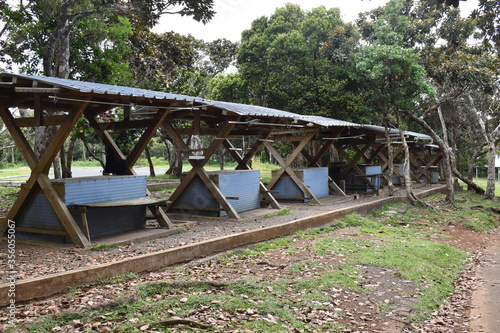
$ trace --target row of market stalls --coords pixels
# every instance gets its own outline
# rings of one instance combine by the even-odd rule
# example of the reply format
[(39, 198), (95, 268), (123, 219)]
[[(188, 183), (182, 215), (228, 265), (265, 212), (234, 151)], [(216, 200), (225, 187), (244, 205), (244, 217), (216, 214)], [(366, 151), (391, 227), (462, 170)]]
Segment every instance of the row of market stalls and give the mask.
[[(16, 201), (0, 224), (1, 236), (7, 231), (8, 220), (16, 221), (16, 231), (21, 235), (52, 241), (69, 241), (82, 246), (90, 246), (92, 238), (144, 227), (148, 208), (162, 227), (170, 228), (174, 226), (167, 214), (192, 214), (208, 216), (225, 216), (239, 220), (242, 212), (262, 207), (281, 208), (280, 201), (289, 200), (321, 204), (321, 199), (331, 194), (343, 196), (353, 192), (376, 193), (386, 180), (391, 157), (396, 166), (392, 180), (401, 183), (403, 154), (399, 130), (359, 124), (317, 116), (307, 116), (269, 108), (208, 100), (182, 95), (49, 77), (5, 73), (0, 75), (0, 116), (31, 170), (31, 175), (22, 188)], [(49, 179), (48, 173), (52, 163), (80, 118), (85, 118), (103, 143), (110, 157), (118, 166), (113, 175), (87, 178)], [(179, 186), (169, 198), (154, 199), (147, 190), (145, 177), (135, 175), (134, 166), (149, 142), (161, 127), (166, 131), (183, 157), (192, 167), (182, 178)], [(427, 135), (411, 132), (404, 132), (411, 151), (412, 180), (416, 182), (434, 183), (438, 181), (437, 166), (442, 154)], [(41, 156), (36, 155), (24, 128), (35, 128), (51, 125), (57, 129), (51, 142)], [(267, 150), (279, 164), (270, 181), (263, 184), (259, 170), (253, 170), (251, 161), (261, 149)], [(221, 147), (238, 163), (235, 170), (206, 171), (206, 164)], [(139, 129), (141, 134), (128, 154), (120, 150), (111, 133)], [(208, 145), (194, 149), (188, 144), (189, 136), (204, 136)], [(283, 157), (276, 147), (277, 142), (291, 142), (294, 150)], [(245, 138), (248, 146), (241, 148), (234, 145), (236, 138)], [(388, 153), (387, 137), (392, 137), (392, 154)], [(31, 110), (28, 115), (18, 110)], [(102, 117), (111, 112), (114, 117)]]

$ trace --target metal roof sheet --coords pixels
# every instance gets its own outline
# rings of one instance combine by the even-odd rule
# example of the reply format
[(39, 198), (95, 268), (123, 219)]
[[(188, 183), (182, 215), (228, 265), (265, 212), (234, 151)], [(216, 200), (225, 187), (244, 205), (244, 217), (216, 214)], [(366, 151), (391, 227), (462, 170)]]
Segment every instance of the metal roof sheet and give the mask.
[(303, 115), (271, 108), (259, 106), (217, 101), (206, 101), (204, 102), (212, 106), (242, 115), (250, 116), (275, 117), (288, 118), (311, 123), (321, 126), (329, 127), (336, 126), (340, 126), (357, 127), (362, 126), (357, 124), (345, 121), (325, 117), (308, 115)]
[[(385, 127), (381, 126), (365, 124), (361, 127), (370, 131), (381, 133), (385, 133), (386, 129)], [(418, 138), (432, 139), (429, 135), (421, 133), (410, 131), (403, 131), (406, 135)], [(390, 128), (390, 133), (393, 134), (398, 134), (400, 133), (399, 129)]]
[(260, 117), (275, 117), (292, 119), (315, 124), (319, 126), (330, 127), (336, 126), (359, 127), (362, 125), (320, 116), (302, 115), (290, 112), (266, 107), (219, 101), (213, 101), (185, 95), (168, 93), (123, 86), (119, 86), (66, 79), (33, 75), (8, 73), (1, 73), (0, 77), (17, 77), (40, 82), (62, 88), (78, 91), (82, 93), (90, 93), (102, 95), (107, 95), (142, 98), (147, 98), (159, 100), (175, 100), (192, 102), (196, 102), (236, 113), (240, 115)]
[(161, 92), (130, 87), (88, 82), (82, 81), (33, 75), (22, 74), (2, 73), (0, 77), (17, 77), (36, 81), (62, 88), (78, 91), (84, 93), (91, 93), (105, 95), (114, 95), (131, 97), (157, 99), (158, 100), (174, 100), (194, 102), (195, 101), (201, 101), (204, 99), (184, 95)]

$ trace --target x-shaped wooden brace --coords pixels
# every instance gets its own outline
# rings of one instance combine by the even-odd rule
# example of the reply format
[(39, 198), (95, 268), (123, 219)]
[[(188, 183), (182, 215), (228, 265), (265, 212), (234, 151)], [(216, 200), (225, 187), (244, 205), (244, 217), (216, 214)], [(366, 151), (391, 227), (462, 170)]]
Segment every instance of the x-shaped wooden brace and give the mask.
[[(195, 156), (198, 158), (188, 159), (192, 167), (192, 168), (182, 180), (180, 185), (176, 189), (169, 199), (170, 203), (168, 209), (175, 209), (175, 205), (183, 192), (195, 177), (198, 176), (217, 202), (227, 214), (231, 218), (240, 219), (239, 215), (209, 176), (203, 167), (209, 160), (228, 135), (235, 125), (234, 123), (230, 123), (228, 122), (219, 130), (216, 136), (205, 151), (203, 156)], [(189, 147), (184, 142), (178, 135), (173, 127), (167, 122), (163, 124), (163, 125), (168, 134), (170, 135), (178, 148), (184, 151), (189, 151)]]
[[(247, 153), (242, 157), (238, 152), (231, 142), (227, 139), (223, 141), (223, 145), (233, 158), (239, 165), (235, 168), (238, 170), (252, 170), (249, 164), (249, 162), (253, 156), (257, 153), (259, 149), (264, 143), (268, 139), (272, 132), (271, 130), (262, 130), (259, 135), (259, 139), (255, 142)], [(259, 186), (260, 190), (261, 198), (262, 199), (273, 208), (277, 209), (281, 209), (281, 205), (277, 201), (270, 193), (263, 183), (261, 181)]]
[[(326, 139), (323, 145), (320, 149), (315, 156), (313, 156), (307, 152), (304, 148), (301, 152), (304, 157), (308, 160), (310, 167), (320, 167), (319, 162), (322, 157), (328, 150), (333, 144), (335, 138), (338, 138), (344, 128), (339, 129), (334, 131), (331, 138)], [(347, 196), (346, 195), (343, 190), (332, 180), (330, 176), (328, 176), (328, 184), (331, 190), (343, 196)], [(291, 142), (297, 147), (300, 143), (296, 141)]]
[[(424, 157), (419, 156), (415, 154), (411, 154), (410, 160), (416, 169), (420, 170), (422, 165), (424, 166), (424, 167), (423, 171), (422, 169), (419, 174), (415, 175), (415, 178), (418, 182), (422, 176), (426, 178), (427, 178), (430, 183), (434, 183), (432, 176), (430, 176), (431, 171), (430, 168), (435, 165), (441, 160), (442, 156), (441, 154), (437, 154), (432, 157), (428, 162), (426, 162)], [(415, 150), (413, 146), (411, 151)]]
[(366, 159), (365, 153), (371, 146), (375, 141), (376, 137), (371, 137), (373, 138), (369, 138), (364, 147), (360, 150), (354, 145), (352, 146), (357, 150), (357, 154), (352, 158), (346, 153), (340, 144), (334, 143), (335, 147), (341, 156), (345, 158), (348, 163), (341, 172), (341, 176), (346, 176), (348, 172), (352, 169), (357, 173), (368, 186), (374, 187), (373, 183), (369, 180), (361, 169), (356, 165), (362, 156)]
[(293, 162), (312, 139), (317, 133), (315, 132), (311, 132), (306, 134), (289, 157), (285, 160), (282, 158), (280, 153), (272, 146), (270, 142), (264, 140), (264, 145), (273, 156), (276, 160), (281, 166), (281, 167), (276, 173), (268, 184), (268, 188), (271, 190), (281, 177), (286, 173), (310, 201), (315, 204), (321, 205), (320, 201), (316, 197), (303, 182), (295, 173), (292, 168), (291, 165)]
[[(384, 153), (384, 148), (386, 148), (387, 148), (385, 144), (380, 144), (379, 150), (378, 148), (377, 151), (377, 156), (383, 163), (381, 167), (381, 170), (383, 174), (385, 170), (389, 168), (389, 164), (390, 162), (389, 157), (389, 153), (386, 149), (387, 157)], [(399, 155), (403, 152), (403, 148), (402, 145), (398, 145), (400, 146), (394, 151), (393, 156), (393, 164), (397, 159), (398, 155)], [(393, 172), (394, 176), (399, 177), (403, 177), (403, 174), (401, 174), (399, 169), (397, 168), (393, 168)], [(393, 144), (392, 146), (391, 144), (391, 150), (392, 148)]]
[[(151, 120), (148, 120), (145, 124), (145, 130), (134, 147), (133, 149), (126, 158), (108, 132), (108, 130), (112, 129), (113, 124), (100, 124), (94, 116), (85, 116), (98, 135), (104, 144), (110, 151), (114, 155), (115, 159), (123, 161), (125, 168), (124, 174), (129, 175), (136, 175), (135, 171), (133, 167), (148, 144), (169, 113), (169, 110), (162, 109), (164, 110), (158, 110)], [(174, 225), (172, 222), (161, 208), (155, 205), (147, 206), (153, 215), (157, 220), (160, 226), (173, 229)], [(146, 190), (147, 196), (151, 196), (150, 190)], [(111, 125), (111, 129), (107, 127)]]
[(90, 242), (77, 224), (67, 207), (55, 189), (47, 174), (51, 165), (77, 121), (89, 103), (84, 103), (77, 103), (67, 115), (60, 125), (54, 137), (42, 156), (38, 159), (33, 150), (18, 126), (16, 126), (15, 121), (10, 112), (5, 108), (0, 112), (3, 120), (16, 144), (20, 150), (24, 158), (31, 170), (31, 174), (25, 185), (21, 190), (18, 197), (9, 211), (5, 220), (2, 220), (0, 227), (0, 235), (6, 231), (8, 220), (16, 220), (27, 203), (28, 199), (33, 195), (38, 186), (40, 187), (62, 224), (65, 231), (70, 237), (74, 244), (86, 247), (90, 246)]

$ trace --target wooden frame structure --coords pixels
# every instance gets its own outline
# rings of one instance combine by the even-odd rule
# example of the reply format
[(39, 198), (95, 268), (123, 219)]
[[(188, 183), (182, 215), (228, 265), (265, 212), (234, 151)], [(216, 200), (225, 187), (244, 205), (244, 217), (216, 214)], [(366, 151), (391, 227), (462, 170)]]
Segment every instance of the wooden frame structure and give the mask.
[[(161, 93), (155, 93), (145, 90), (44, 77), (15, 74), (0, 74), (0, 116), (31, 170), (31, 175), (8, 213), (6, 218), (0, 221), (0, 235), (4, 234), (7, 229), (8, 220), (16, 220), (32, 195), (40, 189), (48, 200), (62, 224), (64, 231), (37, 230), (38, 229), (20, 230), (33, 233), (67, 235), (75, 244), (86, 247), (90, 245), (90, 241), (78, 225), (69, 210), (56, 191), (48, 176), (50, 167), (78, 120), (83, 116), (87, 119), (106, 147), (123, 166), (122, 175), (134, 175), (133, 166), (158, 128), (173, 108), (191, 107), (197, 104), (197, 100), (191, 97)], [(36, 156), (34, 150), (21, 129), (25, 127), (37, 128), (42, 126), (57, 126), (56, 132), (47, 148), (40, 157)], [(126, 157), (120, 150), (110, 135), (110, 130), (142, 129), (142, 134), (131, 151)], [(172, 227), (173, 225), (163, 210), (156, 205), (147, 205), (162, 227)], [(17, 109), (31, 110), (32, 116), (14, 118), (13, 113)], [(113, 110), (113, 118), (104, 120), (100, 115)], [(147, 114), (133, 115), (132, 110), (139, 110), (147, 107)]]
[[(192, 167), (170, 198), (166, 207), (167, 212), (176, 206), (180, 196), (195, 178), (200, 179), (219, 205), (231, 218), (237, 219), (241, 217), (210, 178), (204, 167), (220, 147), (225, 148), (237, 163), (237, 170), (251, 170), (251, 160), (261, 148), (266, 148), (281, 166), (267, 186), (259, 182), (261, 204), (275, 208), (282, 208), (269, 189), (283, 176), (289, 177), (312, 203), (321, 203), (293, 171), (292, 166), (299, 156), (303, 155), (311, 167), (319, 167), (321, 158), (333, 146), (347, 163), (342, 173), (354, 170), (369, 186), (373, 185), (357, 165), (360, 161), (371, 163), (377, 160), (387, 164), (388, 158), (384, 151), (380, 129), (324, 117), (299, 115), (294, 113), (263, 107), (205, 100), (193, 97), (139, 89), (29, 75), (0, 73), (0, 116), (31, 170), (31, 175), (5, 219), (0, 221), (0, 236), (6, 232), (8, 220), (16, 220), (30, 198), (38, 191), (42, 191), (61, 222), (65, 231), (35, 230), (20, 230), (34, 233), (66, 235), (76, 244), (85, 247), (90, 245), (89, 232), (81, 230), (49, 179), (48, 172), (59, 151), (80, 118), (85, 118), (114, 159), (122, 166), (116, 173), (120, 175), (135, 175), (133, 167), (158, 129), (163, 128)], [(43, 126), (55, 126), (56, 130), (53, 139), (41, 156), (37, 157), (22, 129), (26, 127), (37, 128)], [(412, 164), (423, 170), (413, 175), (417, 179), (427, 174), (440, 158), (437, 149), (423, 149), (420, 143), (413, 147)], [(110, 132), (131, 129), (142, 131), (132, 150), (127, 154), (121, 151)], [(174, 226), (164, 211), (150, 200), (147, 205), (162, 227)], [(208, 146), (198, 151), (191, 150), (185, 138), (194, 135), (210, 137)], [(252, 137), (256, 139), (249, 149), (240, 154), (229, 139), (238, 137)], [(275, 141), (291, 141), (295, 148), (285, 160), (271, 143)], [(341, 195), (346, 195), (331, 178), (329, 184), (331, 191)], [(305, 148), (313, 142), (320, 142), (320, 149), (313, 154)], [(30, 116), (14, 117), (17, 109), (29, 110)], [(348, 155), (347, 150), (354, 151), (356, 156)], [(101, 116), (107, 113), (112, 116), (105, 118)], [(179, 127), (179, 122), (190, 126)]]

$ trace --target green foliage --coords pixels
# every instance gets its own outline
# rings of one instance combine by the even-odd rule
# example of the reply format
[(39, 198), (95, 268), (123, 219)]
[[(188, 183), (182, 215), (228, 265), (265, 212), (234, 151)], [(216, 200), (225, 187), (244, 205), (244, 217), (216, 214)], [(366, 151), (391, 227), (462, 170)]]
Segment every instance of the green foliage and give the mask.
[(273, 214), (268, 214), (263, 217), (265, 218), (270, 218), (272, 217), (286, 215), (293, 214), (293, 212), (287, 207), (282, 207), (284, 208), (277, 213)]
[(90, 249), (93, 251), (99, 251), (109, 249), (115, 248), (119, 247), (119, 244), (99, 244), (101, 245), (96, 245), (91, 247)]
[[(339, 10), (319, 7), (305, 13), (298, 5), (287, 4), (284, 8), (278, 8), (270, 18), (262, 17), (252, 22), (252, 28), (243, 32), (242, 39), (237, 58), (241, 76), (248, 86), (250, 92), (249, 103), (305, 114), (325, 115), (348, 120), (361, 120), (364, 116), (358, 112), (353, 112), (360, 104), (359, 96), (354, 93), (355, 89), (348, 73), (350, 68), (345, 64), (350, 55), (349, 50), (353, 49), (357, 36), (352, 25), (347, 25), (341, 20)], [(330, 48), (325, 44), (331, 36), (335, 41)], [(336, 53), (332, 50), (340, 45), (343, 51)]]

